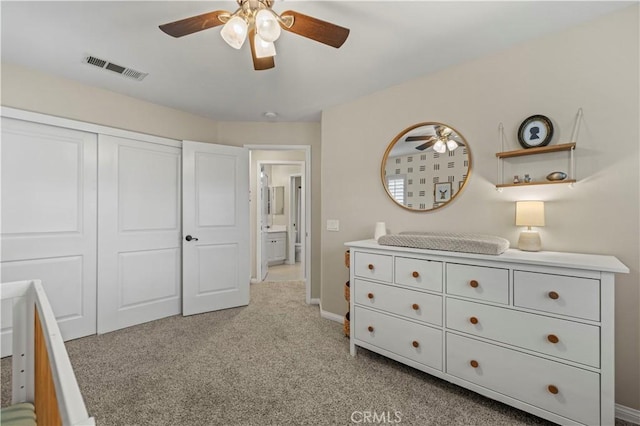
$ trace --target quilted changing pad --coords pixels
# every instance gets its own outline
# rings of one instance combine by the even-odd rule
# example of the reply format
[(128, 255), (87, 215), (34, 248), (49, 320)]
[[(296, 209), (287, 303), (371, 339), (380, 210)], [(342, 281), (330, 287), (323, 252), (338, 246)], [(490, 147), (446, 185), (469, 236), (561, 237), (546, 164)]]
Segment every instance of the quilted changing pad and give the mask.
[(406, 247), (426, 249), (461, 252), (482, 254), (499, 255), (508, 249), (510, 244), (508, 240), (496, 236), (480, 234), (462, 233), (430, 232), (402, 232), (399, 234), (393, 234), (381, 236), (377, 242), (382, 245)]

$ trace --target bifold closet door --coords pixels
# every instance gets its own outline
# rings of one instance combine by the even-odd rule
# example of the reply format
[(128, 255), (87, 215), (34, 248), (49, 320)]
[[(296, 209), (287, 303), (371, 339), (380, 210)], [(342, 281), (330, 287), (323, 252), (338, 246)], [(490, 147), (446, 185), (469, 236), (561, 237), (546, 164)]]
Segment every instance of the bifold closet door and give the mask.
[[(96, 333), (96, 237), (97, 165), (96, 156), (97, 138), (95, 134), (3, 117), (1, 123), (1, 206), (2, 227), (1, 236), (1, 277), (3, 282), (32, 279), (41, 279), (65, 340)], [(11, 326), (12, 306), (10, 301), (2, 301), (2, 356), (11, 355)]]
[(100, 135), (98, 145), (99, 206), (98, 215), (98, 332), (103, 333), (133, 325), (181, 313), (181, 148), (109, 136)]

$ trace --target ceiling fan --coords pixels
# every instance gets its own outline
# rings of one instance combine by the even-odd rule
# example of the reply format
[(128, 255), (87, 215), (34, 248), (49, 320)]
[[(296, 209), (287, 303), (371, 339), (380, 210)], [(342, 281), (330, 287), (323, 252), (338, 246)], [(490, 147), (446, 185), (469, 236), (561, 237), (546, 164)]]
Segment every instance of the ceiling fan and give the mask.
[(278, 14), (271, 9), (275, 0), (236, 0), (239, 6), (233, 13), (220, 10), (207, 13), (164, 24), (159, 26), (162, 31), (174, 37), (180, 37), (214, 27), (222, 25), (221, 36), (233, 48), (240, 49), (248, 37), (255, 70), (266, 70), (274, 67), (275, 47), (274, 43), (280, 35), (282, 29), (336, 48), (341, 47), (349, 35), (349, 29), (291, 10)]
[(424, 143), (416, 147), (416, 150), (423, 151), (433, 146), (434, 151), (438, 153), (444, 153), (448, 150), (453, 151), (463, 142), (456, 140), (457, 136), (452, 129), (441, 125), (434, 125), (436, 135), (423, 135), (409, 136), (405, 138), (405, 142), (410, 142), (425, 141)]

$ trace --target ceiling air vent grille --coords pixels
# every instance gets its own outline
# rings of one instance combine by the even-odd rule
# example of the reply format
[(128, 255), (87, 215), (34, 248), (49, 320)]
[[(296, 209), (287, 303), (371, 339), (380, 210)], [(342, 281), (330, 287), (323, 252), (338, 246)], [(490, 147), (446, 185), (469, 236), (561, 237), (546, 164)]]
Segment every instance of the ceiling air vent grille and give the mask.
[(114, 72), (121, 75), (138, 81), (142, 81), (148, 74), (148, 73), (141, 72), (136, 70), (113, 63), (107, 60), (102, 59), (92, 56), (88, 55), (84, 57), (83, 62), (100, 68)]

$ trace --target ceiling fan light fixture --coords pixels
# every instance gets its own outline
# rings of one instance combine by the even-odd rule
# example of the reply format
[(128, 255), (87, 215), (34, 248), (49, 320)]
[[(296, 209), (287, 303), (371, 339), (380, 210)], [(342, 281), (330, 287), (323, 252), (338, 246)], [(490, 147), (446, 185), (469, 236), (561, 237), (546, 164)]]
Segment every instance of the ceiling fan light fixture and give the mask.
[(276, 55), (275, 44), (272, 42), (265, 41), (260, 35), (256, 33), (254, 38), (255, 54), (256, 58), (272, 57)]
[(436, 152), (441, 154), (446, 152), (447, 146), (441, 139), (437, 139), (439, 140), (433, 145), (433, 150)]
[(255, 16), (255, 21), (256, 31), (265, 42), (273, 42), (277, 40), (281, 33), (281, 27), (274, 13), (269, 9), (260, 9)]
[(446, 145), (449, 151), (454, 151), (459, 146), (457, 142), (455, 140), (449, 139), (448, 139), (446, 143)]
[(240, 49), (244, 43), (247, 36), (248, 28), (247, 22), (242, 18), (238, 16), (234, 16), (224, 25), (221, 31), (221, 35), (222, 37), (228, 45), (235, 49)]

